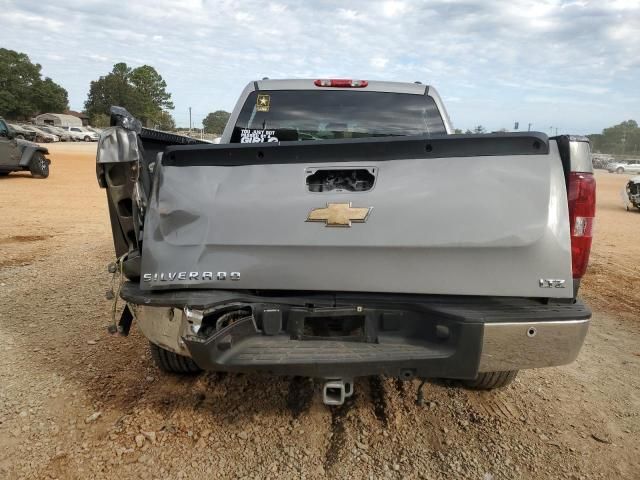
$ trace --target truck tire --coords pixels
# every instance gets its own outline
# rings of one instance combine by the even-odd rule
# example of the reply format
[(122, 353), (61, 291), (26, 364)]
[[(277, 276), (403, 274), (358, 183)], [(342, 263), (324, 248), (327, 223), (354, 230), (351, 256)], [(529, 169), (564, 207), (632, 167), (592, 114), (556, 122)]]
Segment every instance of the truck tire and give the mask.
[(624, 173), (624, 169), (623, 167), (619, 167), (616, 169), (616, 173), (619, 174), (620, 174)]
[(477, 378), (474, 380), (469, 380), (462, 382), (466, 387), (479, 390), (491, 390), (497, 388), (501, 388), (506, 386), (513, 382), (517, 376), (518, 370), (514, 370), (510, 371), (488, 372), (479, 373)]
[(85, 142), (89, 142), (91, 141), (91, 137), (87, 136), (85, 136), (84, 139)]
[(49, 175), (49, 164), (47, 160), (41, 152), (34, 152), (34, 153), (29, 164), (29, 168), (31, 175), (35, 178), (47, 178)]
[(150, 348), (152, 357), (157, 367), (166, 372), (180, 374), (192, 374), (199, 373), (201, 370), (191, 358), (174, 353), (150, 342)]

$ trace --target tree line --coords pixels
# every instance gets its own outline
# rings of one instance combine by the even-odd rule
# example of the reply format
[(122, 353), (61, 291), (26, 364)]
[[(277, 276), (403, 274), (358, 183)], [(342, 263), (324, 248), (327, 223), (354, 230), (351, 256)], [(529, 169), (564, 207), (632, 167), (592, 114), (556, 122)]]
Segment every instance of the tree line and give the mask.
[(50, 111), (59, 112), (68, 111), (68, 95), (66, 90), (48, 77), (42, 77), (41, 70), (41, 65), (32, 63), (26, 54), (3, 48), (0, 48), (0, 115), (10, 119), (25, 120), (37, 113)]
[[(148, 65), (132, 68), (122, 62), (114, 65), (112, 71), (90, 83), (89, 93), (84, 107), (92, 125), (99, 127), (109, 126), (109, 106), (116, 105), (124, 107), (147, 127), (163, 130), (175, 130), (175, 122), (170, 112), (174, 107), (166, 82), (154, 68)], [(14, 120), (27, 120), (40, 113), (63, 113), (69, 110), (68, 92), (49, 77), (42, 77), (41, 65), (32, 62), (26, 54), (0, 47), (0, 116)], [(640, 129), (636, 121), (629, 120), (604, 129), (602, 133), (588, 135), (592, 143), (593, 151), (618, 155), (640, 155)], [(207, 115), (202, 122), (205, 133), (221, 134), (231, 114), (221, 109)], [(470, 130), (455, 129), (455, 133), (478, 134), (487, 133), (481, 124)]]
[(611, 154), (621, 156), (640, 156), (640, 129), (636, 120), (628, 120), (613, 126), (606, 128), (599, 134), (592, 134), (588, 136), (592, 144), (592, 149), (594, 152)]
[[(90, 83), (88, 97), (84, 104), (84, 112), (90, 119), (91, 126), (104, 127), (110, 125), (109, 110), (113, 104), (124, 107), (147, 127), (163, 130), (176, 130), (175, 122), (170, 112), (174, 107), (166, 82), (153, 66), (145, 65), (133, 68), (122, 62), (114, 65), (111, 71)], [(28, 120), (41, 113), (64, 113), (69, 110), (68, 93), (65, 89), (50, 78), (41, 76), (41, 65), (32, 62), (26, 54), (6, 49), (0, 47), (0, 116), (13, 120)], [(209, 114), (203, 121), (204, 132), (221, 134), (230, 114), (222, 109)]]

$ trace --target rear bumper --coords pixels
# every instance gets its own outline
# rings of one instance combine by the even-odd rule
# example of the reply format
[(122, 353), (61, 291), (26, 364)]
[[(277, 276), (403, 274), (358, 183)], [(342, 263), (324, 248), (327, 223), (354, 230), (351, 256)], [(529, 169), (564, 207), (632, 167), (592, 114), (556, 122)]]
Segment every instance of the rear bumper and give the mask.
[(500, 371), (557, 366), (570, 363), (575, 360), (582, 346), (587, 333), (590, 321), (588, 318), (578, 320), (489, 323), (484, 325), (481, 357), (478, 371), (483, 372)]
[[(275, 374), (335, 378), (382, 374), (401, 378), (430, 377), (472, 379), (480, 372), (546, 367), (570, 363), (577, 357), (587, 332), (591, 313), (583, 303), (549, 305), (528, 299), (497, 297), (463, 297), (362, 294), (299, 294), (283, 297), (253, 295), (246, 292), (215, 291), (142, 292), (128, 283), (121, 296), (130, 303), (140, 328), (149, 340), (165, 348), (190, 357), (201, 367), (208, 370), (237, 371), (263, 371)], [(353, 329), (347, 333), (335, 330), (345, 321), (351, 322)], [(228, 325), (223, 315), (233, 311), (242, 311)]]

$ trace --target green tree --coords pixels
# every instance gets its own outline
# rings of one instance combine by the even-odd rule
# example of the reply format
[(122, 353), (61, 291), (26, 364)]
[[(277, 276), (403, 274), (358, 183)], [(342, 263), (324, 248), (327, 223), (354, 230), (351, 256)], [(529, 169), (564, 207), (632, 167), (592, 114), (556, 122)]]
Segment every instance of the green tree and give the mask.
[(217, 110), (217, 111), (210, 113), (203, 119), (203, 123), (204, 129), (206, 133), (218, 134), (222, 133), (230, 116), (230, 113), (222, 110)]
[(104, 128), (110, 126), (110, 119), (109, 115), (101, 113), (97, 113), (90, 117), (90, 124), (95, 127)]
[(175, 122), (171, 114), (167, 111), (163, 111), (156, 119), (156, 123), (154, 127), (160, 130), (167, 131), (171, 131), (175, 130)]
[(605, 128), (601, 134), (597, 134), (589, 135), (592, 145), (593, 150), (597, 152), (618, 155), (624, 155), (637, 156), (640, 152), (640, 129), (636, 120), (627, 120), (611, 127)]
[(463, 130), (461, 129), (456, 128), (455, 130), (454, 128), (454, 134), (463, 134)]
[(116, 63), (109, 74), (91, 82), (88, 96), (85, 106), (86, 113), (91, 117), (101, 114), (108, 114), (111, 106), (116, 105), (124, 107), (145, 125), (150, 126), (162, 123), (166, 125), (166, 111), (174, 108), (171, 98), (171, 94), (166, 91), (167, 85), (160, 75), (153, 67), (146, 65), (132, 69), (124, 63)]
[(477, 125), (473, 130), (473, 133), (476, 134), (482, 134), (486, 133), (486, 129), (481, 125)]
[(46, 77), (43, 81), (38, 82), (35, 87), (33, 92), (34, 100), (39, 112), (51, 112), (58, 113), (67, 111), (69, 108), (67, 91), (59, 85), (54, 82), (51, 78)]
[(47, 112), (62, 112), (68, 109), (68, 99), (66, 90), (49, 78), (41, 79), (41, 65), (32, 63), (26, 54), (6, 49), (0, 47), (0, 115), (10, 118), (28, 118), (38, 113)]
[(171, 101), (171, 96), (166, 90), (167, 84), (154, 68), (146, 65), (144, 65), (131, 71), (129, 78), (132, 85), (136, 91), (144, 100), (142, 107), (146, 109), (145, 114), (150, 118), (160, 114), (159, 110), (174, 110), (174, 105)]

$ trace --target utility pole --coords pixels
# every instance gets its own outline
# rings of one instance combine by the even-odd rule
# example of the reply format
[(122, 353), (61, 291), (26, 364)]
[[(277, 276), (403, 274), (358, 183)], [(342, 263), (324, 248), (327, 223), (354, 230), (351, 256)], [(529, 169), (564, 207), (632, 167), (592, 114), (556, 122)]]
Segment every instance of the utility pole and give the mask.
[(532, 123), (529, 123), (528, 126), (528, 131), (532, 131), (531, 130)]
[(192, 118), (191, 114), (192, 112), (192, 108), (190, 105), (189, 110), (189, 133), (191, 133), (192, 127)]

